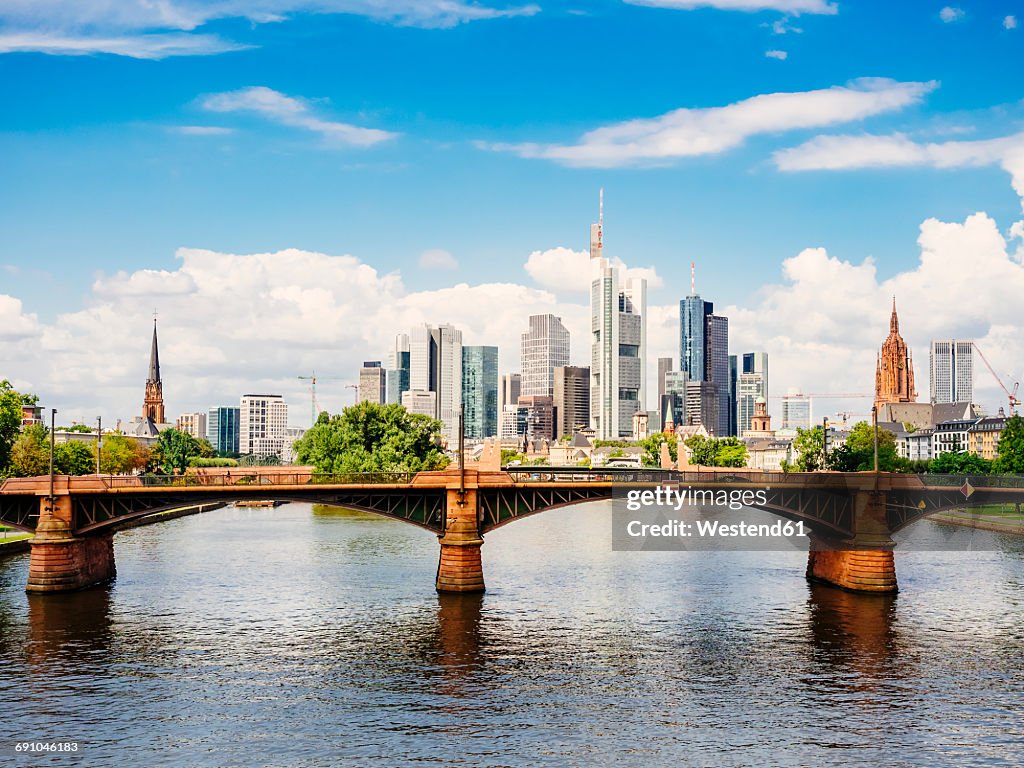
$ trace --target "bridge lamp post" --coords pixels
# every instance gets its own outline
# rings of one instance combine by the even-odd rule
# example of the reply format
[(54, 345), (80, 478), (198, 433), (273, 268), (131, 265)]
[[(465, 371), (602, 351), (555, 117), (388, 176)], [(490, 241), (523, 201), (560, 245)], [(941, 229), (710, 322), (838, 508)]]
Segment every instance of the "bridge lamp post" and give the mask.
[(876, 475), (879, 471), (879, 437), (878, 414), (878, 409), (876, 404), (872, 408), (873, 438), (874, 460), (874, 471)]
[(55, 415), (58, 409), (52, 408), (51, 411), (50, 449), (49, 462), (49, 495), (51, 502), (54, 497), (54, 463), (55, 441)]
[(101, 472), (101, 461), (102, 439), (102, 418), (97, 416), (97, 430), (96, 453), (96, 473), (98, 476)]

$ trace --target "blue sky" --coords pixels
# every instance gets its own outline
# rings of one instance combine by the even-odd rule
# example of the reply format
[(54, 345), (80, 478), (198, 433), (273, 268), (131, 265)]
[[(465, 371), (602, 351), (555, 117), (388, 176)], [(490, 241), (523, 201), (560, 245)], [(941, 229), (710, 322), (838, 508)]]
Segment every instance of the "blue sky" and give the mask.
[[(1024, 118), (1024, 29), (1016, 29), (1017, 2), (828, 3), (823, 0), (650, 0), (644, 5), (608, 0), (528, 4), (346, 0), (233, 2), (141, 4), (25, 1), (0, 7), (0, 287), (40, 334), (83, 325), (72, 316), (117, 303), (96, 286), (122, 272), (180, 270), (179, 247), (234, 254), (271, 253), (290, 248), (358, 259), (382, 275), (399, 272), (406, 292), (509, 282), (542, 289), (523, 269), (529, 254), (559, 247), (584, 250), (600, 187), (605, 187), (607, 252), (659, 274), (650, 303), (670, 307), (688, 288), (690, 260), (697, 260), (700, 291), (721, 307), (756, 308), (770, 286), (784, 282), (782, 263), (810, 247), (855, 265), (872, 256), (879, 290), (918, 268), (922, 221), (960, 222), (983, 210), (1005, 237), (1021, 214), (1021, 197), (1010, 184)], [(421, 255), (432, 248), (450, 253), (457, 269), (422, 268)], [(373, 336), (343, 349), (352, 359), (385, 353)], [(53, 385), (47, 373), (28, 364), (24, 380), (42, 391)], [(619, 132), (636, 151), (601, 143), (601, 129)], [(661, 142), (687, 144), (686, 151), (651, 150)], [(115, 402), (81, 402), (80, 406), (117, 411)], [(792, 375), (793, 383), (808, 388), (807, 375)], [(204, 406), (194, 395), (181, 408)], [(167, 304), (155, 290), (150, 305)]]

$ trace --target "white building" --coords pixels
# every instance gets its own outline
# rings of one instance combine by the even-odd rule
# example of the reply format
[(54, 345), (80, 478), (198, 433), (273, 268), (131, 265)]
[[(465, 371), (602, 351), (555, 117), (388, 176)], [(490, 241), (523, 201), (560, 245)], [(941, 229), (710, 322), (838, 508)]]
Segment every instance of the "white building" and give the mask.
[(590, 423), (599, 439), (616, 439), (631, 436), (633, 414), (638, 410), (645, 410), (646, 376), (646, 280), (639, 278), (623, 279), (620, 270), (603, 257), (603, 209), (598, 223), (591, 228), (591, 326), (592, 334)]
[(811, 400), (809, 396), (797, 393), (790, 393), (782, 397), (782, 430), (810, 429), (812, 416), (811, 405)]
[[(443, 434), (452, 446), (458, 440), (458, 419), (462, 403), (462, 331), (446, 323), (435, 328), (425, 324), (413, 328), (410, 334), (410, 390), (436, 393), (435, 411), (432, 415), (443, 422)], [(406, 397), (403, 392), (403, 405)]]
[(436, 393), (427, 391), (413, 389), (403, 392), (401, 404), (411, 413), (417, 413), (430, 416), (432, 418), (436, 418)]
[(289, 427), (285, 429), (284, 446), (281, 455), (281, 460), (282, 464), (294, 464), (296, 459), (294, 446), (297, 441), (304, 436), (306, 429), (298, 427)]
[(196, 412), (183, 414), (176, 420), (176, 429), (189, 434), (198, 439), (206, 439), (207, 435), (207, 413)]
[(248, 394), (242, 396), (240, 403), (240, 419), (239, 450), (241, 455), (272, 456), (281, 456), (283, 452), (288, 418), (288, 407), (281, 395)]
[(932, 340), (930, 346), (930, 403), (941, 403), (973, 402), (973, 342), (960, 340)]
[(554, 368), (568, 366), (570, 357), (570, 335), (558, 316), (550, 314), (529, 316), (529, 330), (521, 335), (521, 395), (554, 396)]

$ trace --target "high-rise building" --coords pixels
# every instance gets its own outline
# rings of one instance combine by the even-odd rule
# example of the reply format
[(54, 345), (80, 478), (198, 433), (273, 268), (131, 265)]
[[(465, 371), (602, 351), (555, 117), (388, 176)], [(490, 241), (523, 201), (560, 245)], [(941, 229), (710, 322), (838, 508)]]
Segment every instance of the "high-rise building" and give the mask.
[[(716, 413), (701, 413), (698, 420), (708, 431), (720, 436), (727, 436), (730, 431), (731, 394), (728, 343), (728, 318), (713, 314), (713, 302), (704, 301), (695, 291), (694, 264), (691, 264), (691, 294), (680, 301), (680, 370), (686, 372), (691, 381), (706, 381), (712, 383), (716, 391), (715, 402)], [(699, 402), (711, 403), (710, 398), (702, 397)], [(698, 417), (690, 416), (695, 424)]]
[[(521, 375), (517, 373), (506, 374), (501, 375), (499, 381), (499, 433), (504, 439), (506, 432), (504, 422), (507, 406), (517, 407), (518, 399), (521, 393)], [(514, 419), (517, 418), (514, 410), (509, 413), (512, 413)]]
[(458, 418), (462, 405), (462, 331), (446, 323), (435, 328), (425, 324), (413, 328), (410, 334), (410, 390), (434, 392), (436, 396), (434, 416), (442, 421), (444, 435), (451, 446), (458, 440)]
[(603, 203), (598, 223), (591, 227), (591, 329), (592, 333), (590, 423), (599, 439), (629, 438), (632, 433), (633, 414), (638, 410), (645, 410), (644, 402), (646, 389), (646, 280), (639, 278), (623, 279), (620, 269), (603, 257)]
[(560, 438), (564, 435), (571, 435), (589, 425), (590, 411), (590, 369), (586, 367), (561, 366), (554, 369), (554, 391), (553, 402), (556, 416), (555, 431), (555, 439)]
[(526, 424), (526, 436), (531, 440), (546, 440), (550, 442), (554, 439), (556, 416), (552, 397), (544, 395), (521, 395), (518, 402), (519, 409), (525, 408)]
[(240, 455), (240, 409), (236, 407), (215, 407), (209, 409), (207, 423), (207, 439), (218, 453), (225, 455)]
[(782, 430), (810, 429), (812, 416), (811, 409), (811, 400), (809, 396), (798, 393), (792, 393), (782, 397)]
[(737, 413), (736, 426), (738, 435), (742, 436), (744, 432), (752, 430), (751, 421), (755, 413), (758, 398), (768, 398), (768, 353), (758, 353), (745, 353), (739, 362), (736, 389), (736, 401)]
[(554, 367), (569, 365), (570, 337), (560, 318), (551, 314), (529, 316), (529, 330), (521, 335), (521, 366), (522, 376), (521, 395), (553, 396), (554, 376)]
[(411, 389), (402, 393), (401, 405), (411, 413), (421, 414), (436, 418), (437, 402), (437, 397), (435, 392)]
[(659, 404), (662, 398), (665, 394), (665, 374), (673, 369), (673, 361), (671, 357), (660, 357), (657, 359), (658, 371), (657, 375), (658, 397)]
[(154, 317), (153, 332), (151, 346), (151, 356), (148, 375), (145, 387), (144, 403), (142, 417), (143, 422), (149, 421), (157, 425), (165, 424), (165, 413), (162, 392), (162, 383), (159, 360), (157, 330), (157, 322)]
[(708, 432), (715, 436), (720, 436), (717, 431), (717, 420), (720, 414), (719, 401), (719, 388), (711, 381), (695, 381), (691, 380), (686, 382), (685, 407), (685, 425), (703, 425)]
[(937, 404), (963, 402), (973, 402), (973, 342), (960, 340), (932, 340), (930, 346), (930, 401)]
[(917, 394), (915, 389), (912, 354), (899, 332), (899, 324), (894, 297), (890, 322), (890, 332), (882, 346), (876, 365), (876, 386), (875, 407), (880, 411), (883, 405), (891, 403), (903, 403), (916, 402)]
[(207, 414), (202, 412), (197, 412), (183, 414), (177, 418), (175, 428), (180, 431), (185, 432), (198, 439), (206, 439), (207, 433)]
[(388, 366), (386, 377), (386, 402), (390, 404), (400, 404), (402, 393), (410, 389), (410, 338), (408, 334), (401, 333), (396, 336), (394, 348), (389, 355)]
[[(663, 432), (670, 412), (672, 417), (672, 422), (675, 427), (685, 426), (689, 423), (687, 412), (687, 386), (690, 380), (688, 374), (684, 371), (666, 371), (664, 379), (665, 394), (662, 399), (661, 407)], [(700, 416), (698, 412), (697, 416), (698, 420)]]
[(462, 346), (462, 393), (465, 436), (470, 439), (481, 439), (498, 435), (498, 348), (494, 346)]
[(287, 427), (288, 407), (281, 395), (247, 394), (242, 396), (240, 404), (239, 433), (239, 454), (269, 457), (282, 455)]
[(377, 404), (384, 404), (386, 400), (386, 383), (385, 372), (380, 361), (365, 361), (359, 373), (358, 402), (367, 402)]

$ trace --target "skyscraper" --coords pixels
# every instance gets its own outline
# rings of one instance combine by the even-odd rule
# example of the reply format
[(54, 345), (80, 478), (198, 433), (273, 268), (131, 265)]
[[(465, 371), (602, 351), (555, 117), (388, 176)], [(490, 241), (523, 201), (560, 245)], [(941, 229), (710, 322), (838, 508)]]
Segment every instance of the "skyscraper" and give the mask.
[(811, 409), (811, 400), (809, 396), (798, 393), (791, 393), (782, 397), (782, 430), (810, 429), (812, 416)]
[(384, 404), (386, 400), (386, 387), (385, 374), (380, 361), (365, 361), (359, 373), (358, 402), (368, 402), (376, 404)]
[(755, 413), (758, 398), (768, 398), (768, 357), (766, 352), (743, 354), (737, 377), (737, 431), (739, 436), (752, 429), (751, 421)]
[(592, 339), (591, 362), (591, 425), (599, 439), (615, 439), (632, 436), (632, 414), (644, 408), (646, 381), (646, 280), (639, 278), (623, 279), (620, 269), (603, 257), (603, 195), (598, 224), (591, 226), (591, 323)]
[(465, 437), (471, 439), (481, 439), (498, 435), (498, 348), (494, 346), (463, 346), (462, 351), (463, 356), (462, 369), (462, 390)]
[(386, 375), (386, 402), (390, 404), (400, 404), (402, 393), (410, 389), (410, 338), (408, 334), (401, 333), (396, 336), (394, 348), (389, 355), (388, 367)]
[(521, 335), (521, 360), (522, 382), (521, 394), (529, 396), (537, 395), (553, 396), (554, 367), (569, 365), (570, 337), (560, 318), (550, 314), (529, 316), (529, 330)]
[[(504, 438), (507, 432), (504, 422), (507, 413), (511, 413), (513, 423), (518, 418), (515, 409), (518, 404), (518, 400), (521, 393), (521, 375), (516, 373), (501, 375), (499, 381), (499, 422), (498, 427), (500, 436)], [(506, 411), (509, 406), (512, 410)]]
[(589, 425), (590, 411), (590, 369), (586, 367), (560, 366), (554, 370), (554, 387), (555, 439), (567, 435), (572, 435), (577, 431)]
[(665, 394), (665, 374), (673, 369), (673, 361), (671, 357), (660, 357), (657, 359), (658, 371), (657, 375), (658, 397), (659, 404), (662, 398)]
[[(711, 432), (718, 436), (724, 436), (730, 433), (731, 399), (728, 342), (728, 318), (713, 314), (713, 303), (704, 301), (695, 290), (694, 266), (691, 262), (691, 294), (680, 301), (680, 370), (686, 373), (691, 381), (706, 381), (712, 384), (716, 391), (714, 399), (715, 413), (702, 413), (698, 419)], [(698, 401), (706, 405), (713, 401), (707, 397), (703, 397)]]
[(930, 402), (938, 403), (973, 402), (973, 342), (960, 340), (932, 340), (930, 346)]
[(458, 437), (458, 417), (462, 404), (462, 334), (460, 330), (447, 324), (434, 327), (425, 324), (412, 328), (410, 335), (410, 390), (436, 393), (434, 416), (443, 422), (443, 434), (453, 446)]

